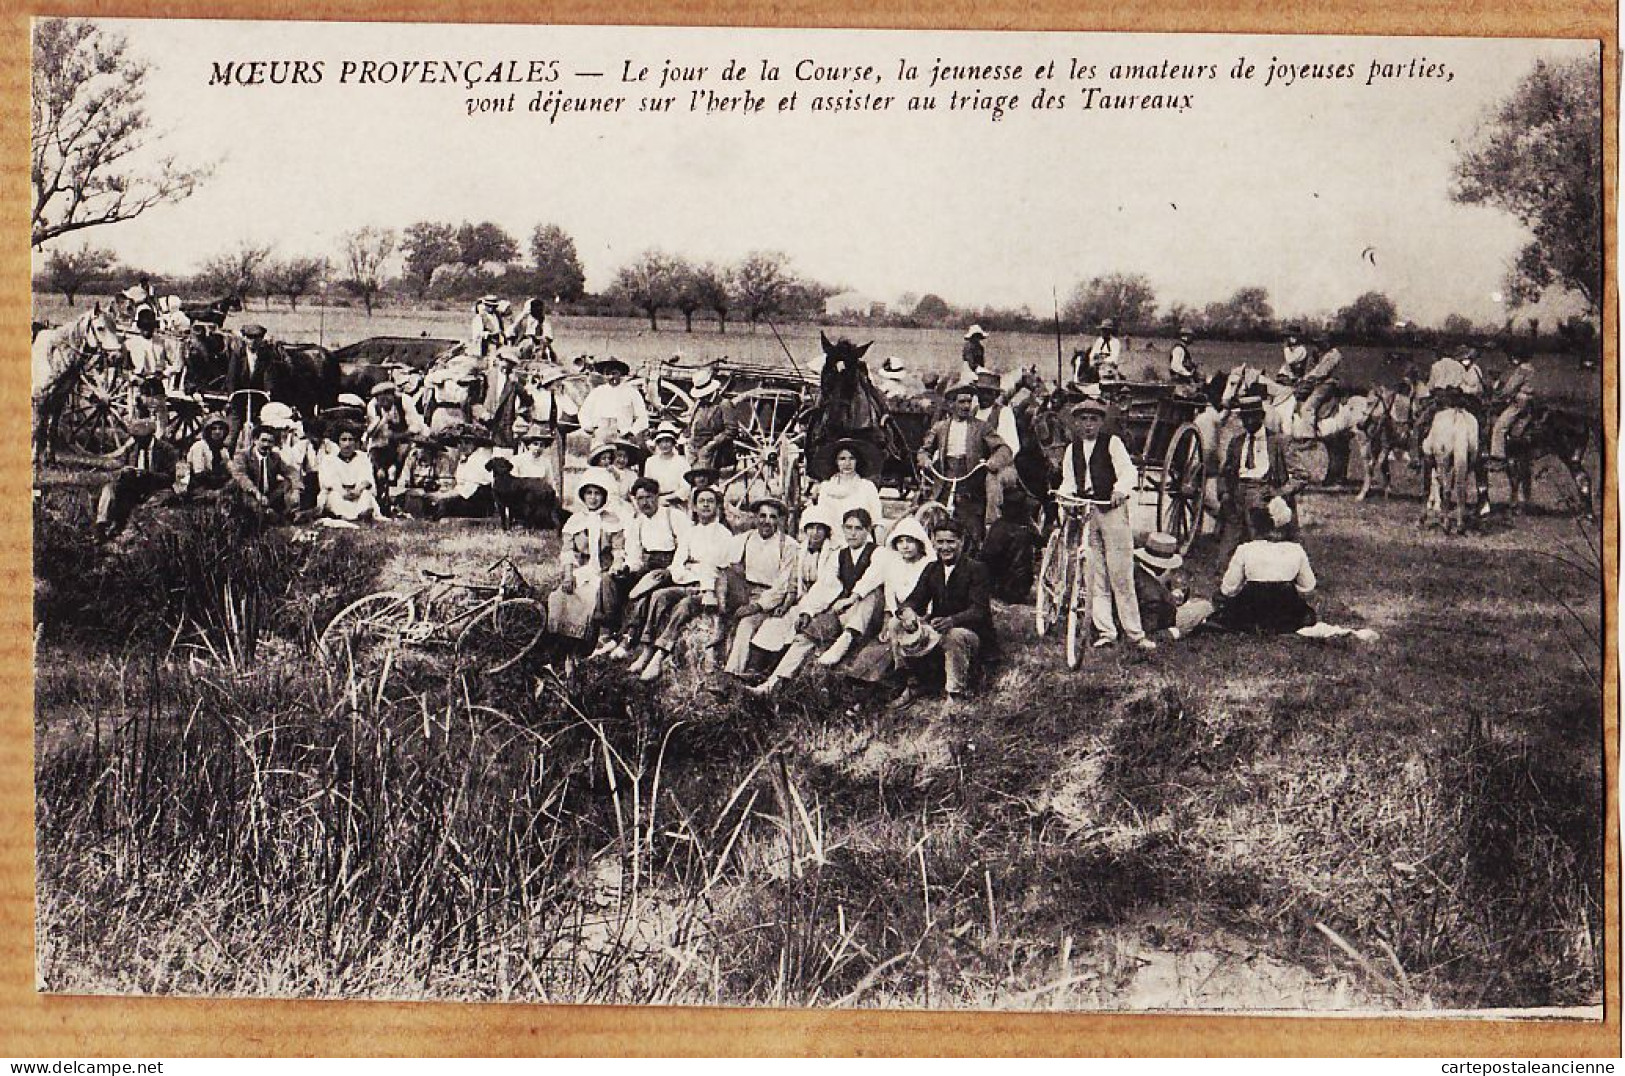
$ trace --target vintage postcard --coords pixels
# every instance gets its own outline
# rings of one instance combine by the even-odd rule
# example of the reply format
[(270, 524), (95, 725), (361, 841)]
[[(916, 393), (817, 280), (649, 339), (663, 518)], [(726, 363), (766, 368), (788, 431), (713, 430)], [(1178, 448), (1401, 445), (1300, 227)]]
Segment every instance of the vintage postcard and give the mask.
[(31, 24), (32, 388), (37, 984), (46, 993), (833, 1008), (1601, 1017), (1606, 970), (1603, 546), (1603, 50), (1597, 40), (320, 23), (36, 17)]

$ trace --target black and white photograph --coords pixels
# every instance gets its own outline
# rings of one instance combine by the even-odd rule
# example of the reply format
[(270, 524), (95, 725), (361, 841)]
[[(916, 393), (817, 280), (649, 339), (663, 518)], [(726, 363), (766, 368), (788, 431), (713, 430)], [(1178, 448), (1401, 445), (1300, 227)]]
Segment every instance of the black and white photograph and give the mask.
[(1605, 971), (1604, 500), (1603, 52), (1599, 41), (1559, 39), (277, 22), (39, 17), (31, 21), (32, 423), (36, 988), (45, 993), (740, 1007), (1602, 1018)]

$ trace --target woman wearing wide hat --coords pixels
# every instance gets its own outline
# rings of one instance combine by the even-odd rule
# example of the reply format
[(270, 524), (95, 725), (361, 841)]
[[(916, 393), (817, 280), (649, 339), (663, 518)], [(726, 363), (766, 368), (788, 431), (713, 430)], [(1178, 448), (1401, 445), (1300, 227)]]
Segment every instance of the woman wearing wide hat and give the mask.
[(548, 597), (548, 625), (551, 633), (565, 642), (568, 658), (587, 651), (602, 625), (613, 624), (617, 613), (618, 593), (612, 580), (625, 566), (624, 524), (620, 516), (608, 509), (612, 478), (600, 468), (588, 468), (576, 483), (575, 498), (580, 507), (572, 514), (562, 530), (560, 556), (561, 576), (559, 585)]
[(821, 447), (814, 462), (819, 475), (828, 475), (814, 486), (812, 497), (814, 504), (825, 505), (838, 518), (851, 508), (863, 507), (874, 521), (883, 520), (883, 509), (879, 490), (872, 477), (878, 474), (882, 459), (881, 450), (871, 442), (854, 438), (841, 438)]

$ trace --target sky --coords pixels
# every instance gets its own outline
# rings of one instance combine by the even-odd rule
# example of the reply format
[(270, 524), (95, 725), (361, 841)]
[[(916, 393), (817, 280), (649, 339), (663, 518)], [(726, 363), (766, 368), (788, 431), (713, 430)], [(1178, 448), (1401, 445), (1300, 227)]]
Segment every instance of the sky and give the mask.
[[(400, 228), (417, 220), (495, 220), (524, 243), (536, 223), (557, 223), (574, 237), (592, 290), (606, 288), (617, 268), (651, 247), (701, 260), (732, 261), (753, 250), (784, 250), (802, 274), (882, 301), (935, 292), (956, 305), (1050, 307), (1052, 293), (1104, 272), (1145, 273), (1162, 302), (1198, 306), (1262, 284), (1280, 316), (1328, 314), (1369, 289), (1388, 293), (1405, 319), (1433, 325), (1452, 312), (1495, 325), (1507, 315), (1499, 292), (1507, 264), (1528, 238), (1514, 219), (1495, 208), (1454, 205), (1448, 195), (1458, 148), (1539, 59), (1597, 55), (1591, 41), (479, 26), (104, 20), (150, 67), (147, 104), (162, 153), (215, 167), (211, 179), (186, 201), (74, 237), (114, 248), (127, 263), (182, 273), (235, 244), (272, 244), (279, 256), (337, 254), (343, 233), (364, 224)], [(560, 81), (544, 86), (363, 85), (339, 82), (343, 62), (406, 60), (556, 61)], [(987, 111), (948, 111), (945, 89), (934, 112), (908, 112), (899, 61), (914, 62), (926, 78), (936, 60), (951, 64), (1024, 65), (1023, 79), (975, 88), (1019, 96), (1019, 106), (995, 122)], [(854, 89), (896, 98), (888, 112), (812, 113), (810, 97), (846, 93), (849, 83), (795, 79), (801, 61), (823, 68), (873, 66), (880, 80)], [(767, 98), (761, 114), (690, 114), (687, 89), (658, 89), (664, 62), (707, 67), (706, 88)], [(270, 59), (324, 61), (319, 85), (208, 85), (216, 64)], [(627, 98), (620, 114), (564, 114), (554, 122), (523, 107), (537, 91)], [(1084, 86), (1119, 92), (1193, 95), (1186, 110), (1081, 110)], [(1110, 82), (1112, 64), (1164, 62), (1215, 65), (1217, 79)], [(1354, 79), (1263, 83), (1271, 63), (1353, 65)], [(1366, 80), (1372, 63), (1440, 65), (1453, 77)], [(468, 115), (468, 99), (516, 93), (515, 113)], [(635, 112), (642, 95), (677, 94), (672, 113)], [(1066, 98), (1066, 109), (1039, 113), (1028, 106), (1041, 87)], [(751, 76), (725, 85), (716, 77), (731, 58)], [(1242, 57), (1256, 68), (1251, 80), (1226, 77)], [(623, 82), (628, 66), (650, 68), (650, 83)], [(780, 66), (779, 82), (758, 79), (763, 58)], [(1057, 77), (1038, 82), (1032, 69), (1052, 60)], [(1072, 64), (1096, 67), (1094, 78), (1068, 79)], [(797, 92), (797, 110), (778, 112), (779, 97)], [(1562, 302), (1520, 312), (1563, 311)]]

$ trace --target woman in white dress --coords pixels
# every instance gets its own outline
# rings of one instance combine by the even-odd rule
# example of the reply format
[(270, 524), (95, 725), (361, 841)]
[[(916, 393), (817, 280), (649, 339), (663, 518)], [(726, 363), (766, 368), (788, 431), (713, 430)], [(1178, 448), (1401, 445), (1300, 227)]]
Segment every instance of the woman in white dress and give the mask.
[(879, 472), (879, 450), (870, 443), (853, 439), (843, 439), (835, 442), (823, 453), (825, 469), (830, 475), (814, 487), (812, 498), (814, 503), (826, 508), (834, 518), (840, 519), (853, 508), (863, 508), (875, 523), (877, 540), (883, 527), (883, 508), (878, 487), (867, 474)]

